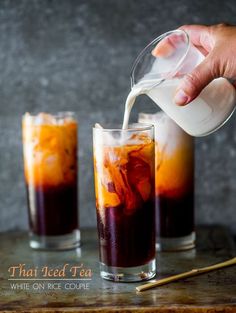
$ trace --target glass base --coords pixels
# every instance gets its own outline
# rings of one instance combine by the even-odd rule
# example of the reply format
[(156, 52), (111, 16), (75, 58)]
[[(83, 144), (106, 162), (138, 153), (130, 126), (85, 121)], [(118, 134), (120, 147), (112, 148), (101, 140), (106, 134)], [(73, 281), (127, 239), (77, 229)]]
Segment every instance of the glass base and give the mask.
[(152, 278), (156, 275), (156, 260), (154, 259), (148, 263), (144, 265), (133, 267), (116, 267), (108, 266), (103, 263), (100, 262), (100, 274), (103, 279), (110, 280), (117, 282), (136, 282), (141, 281), (148, 280)]
[(182, 237), (172, 238), (161, 237), (157, 238), (157, 240), (156, 247), (157, 251), (180, 251), (192, 249), (195, 247), (195, 240), (196, 236), (194, 231), (190, 235)]
[(29, 243), (31, 248), (35, 249), (46, 250), (63, 250), (72, 249), (80, 246), (80, 231), (75, 229), (72, 233), (64, 235), (52, 236), (40, 236), (33, 233), (30, 233), (30, 238)]

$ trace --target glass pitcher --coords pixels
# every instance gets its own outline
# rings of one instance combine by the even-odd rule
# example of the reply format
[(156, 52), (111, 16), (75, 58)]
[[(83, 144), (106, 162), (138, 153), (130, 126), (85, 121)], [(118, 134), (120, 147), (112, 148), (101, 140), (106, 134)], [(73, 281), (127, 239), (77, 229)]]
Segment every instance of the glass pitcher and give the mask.
[[(228, 80), (224, 78), (215, 79), (208, 85), (203, 90), (197, 98), (185, 106), (178, 106), (174, 101), (174, 94), (181, 80), (186, 74), (191, 72), (204, 58), (198, 49), (191, 44), (187, 33), (182, 30), (172, 30), (160, 36), (147, 45), (139, 55), (134, 63), (131, 74), (131, 84), (133, 89), (138, 88), (140, 94), (146, 94), (172, 119), (184, 130), (189, 134), (193, 136), (205, 136), (219, 129), (230, 117), (234, 111), (236, 102), (236, 93), (234, 88)], [(152, 53), (153, 49), (158, 45), (167, 43), (170, 47), (164, 56), (155, 57)]]

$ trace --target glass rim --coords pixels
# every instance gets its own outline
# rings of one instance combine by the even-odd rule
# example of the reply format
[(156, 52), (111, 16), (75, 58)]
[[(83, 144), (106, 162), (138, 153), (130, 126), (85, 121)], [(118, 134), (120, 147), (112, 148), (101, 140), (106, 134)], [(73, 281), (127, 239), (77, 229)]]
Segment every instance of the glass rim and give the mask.
[[(151, 46), (155, 44), (155, 45), (162, 40), (172, 34), (177, 33), (184, 34), (186, 39), (186, 50), (182, 57), (180, 59), (175, 67), (171, 72), (172, 73), (176, 71), (180, 67), (187, 55), (189, 51), (190, 47), (190, 41), (189, 36), (186, 31), (180, 29), (176, 29), (164, 33), (154, 39), (148, 44), (144, 47), (142, 51), (139, 53), (134, 62), (132, 66), (130, 74), (131, 82), (131, 88), (135, 85), (135, 81), (134, 72), (137, 66), (142, 58), (150, 47)], [(153, 86), (157, 85), (165, 81), (171, 75), (167, 75), (166, 77), (161, 80), (161, 81), (154, 85)]]
[(158, 111), (154, 113), (139, 112), (138, 114), (138, 118), (142, 117), (144, 118), (155, 117), (160, 115), (167, 114), (162, 111)]
[(28, 112), (25, 112), (22, 116), (23, 119), (26, 116), (33, 118), (37, 118), (36, 117), (41, 114), (46, 114), (56, 118), (59, 117), (57, 118), (66, 117), (73, 117), (77, 115), (74, 111), (60, 111), (53, 113), (54, 112), (50, 112), (42, 111), (37, 113), (33, 113), (26, 111)]
[[(94, 126), (93, 129), (93, 131), (108, 132), (130, 132), (145, 131), (154, 129), (154, 125), (149, 123), (131, 123), (127, 129), (122, 129), (122, 125), (120, 124), (121, 127), (119, 128), (102, 128)], [(139, 127), (136, 127), (137, 126)]]

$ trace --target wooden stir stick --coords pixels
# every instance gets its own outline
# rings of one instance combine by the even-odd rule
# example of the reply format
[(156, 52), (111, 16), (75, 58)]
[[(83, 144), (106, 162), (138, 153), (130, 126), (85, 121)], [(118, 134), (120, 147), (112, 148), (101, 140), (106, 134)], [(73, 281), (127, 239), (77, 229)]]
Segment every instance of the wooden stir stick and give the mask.
[(236, 257), (233, 258), (228, 260), (214, 265), (209, 266), (196, 269), (193, 269), (190, 271), (175, 275), (168, 277), (152, 282), (136, 287), (136, 290), (140, 292), (146, 290), (162, 285), (181, 279), (190, 277), (198, 275), (215, 270), (229, 266), (236, 264)]

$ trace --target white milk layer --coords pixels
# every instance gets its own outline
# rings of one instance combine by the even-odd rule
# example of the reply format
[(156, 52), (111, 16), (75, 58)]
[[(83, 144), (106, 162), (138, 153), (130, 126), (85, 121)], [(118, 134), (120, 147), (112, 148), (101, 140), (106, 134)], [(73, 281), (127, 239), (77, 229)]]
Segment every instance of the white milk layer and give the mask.
[[(155, 82), (154, 80), (142, 80), (136, 85), (132, 89), (126, 100), (123, 128), (127, 128), (129, 119), (130, 112), (137, 96), (141, 94), (147, 94), (161, 109), (183, 129), (189, 134), (193, 136), (203, 136), (208, 134), (219, 128), (231, 115), (235, 107), (236, 99), (236, 93), (234, 88), (225, 78), (219, 78), (212, 81), (201, 93), (198, 97), (186, 106), (177, 106), (174, 101), (174, 95), (181, 79), (176, 78), (174, 79), (166, 80), (160, 83), (160, 80)], [(159, 85), (152, 87), (155, 83)]]
[(95, 143), (96, 141), (96, 146), (99, 146), (99, 150), (106, 146), (109, 147), (118, 147), (126, 145), (139, 145), (144, 143), (144, 142), (143, 138), (138, 136), (133, 136), (136, 134), (141, 130), (143, 135), (146, 135), (149, 139), (150, 135), (149, 123), (148, 122), (147, 126), (147, 130), (145, 130), (145, 124), (142, 129), (141, 127), (137, 128), (133, 127), (123, 130), (119, 129), (111, 131), (102, 128), (95, 125), (94, 131), (93, 134)]
[(171, 155), (175, 152), (176, 148), (177, 148), (183, 144), (187, 145), (188, 143), (192, 145), (192, 137), (185, 132), (170, 118), (163, 112), (159, 112), (154, 114), (139, 113), (138, 123), (147, 123), (155, 125), (155, 140), (158, 145), (159, 150), (165, 150), (166, 155)]

